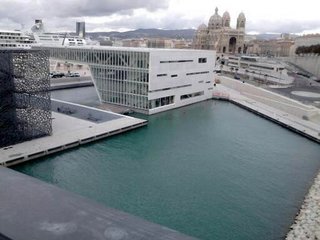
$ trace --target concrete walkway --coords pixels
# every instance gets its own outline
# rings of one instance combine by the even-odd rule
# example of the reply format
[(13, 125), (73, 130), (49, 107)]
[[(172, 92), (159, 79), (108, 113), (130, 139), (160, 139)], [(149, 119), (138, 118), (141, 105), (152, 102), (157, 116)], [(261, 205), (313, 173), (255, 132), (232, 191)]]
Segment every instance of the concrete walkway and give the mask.
[(94, 85), (92, 80), (91, 77), (76, 77), (70, 78), (72, 77), (67, 78), (63, 77), (65, 78), (51, 78), (50, 81), (50, 90), (56, 90), (72, 88), (83, 87), (92, 86)]
[(53, 131), (52, 135), (17, 144), (0, 149), (0, 165), (6, 166), (10, 166), (61, 151), (104, 138), (127, 131), (146, 125), (148, 121), (112, 113), (110, 113), (121, 117), (100, 123), (96, 123), (88, 120), (81, 119), (60, 113), (52, 112), (53, 121), (52, 123)]

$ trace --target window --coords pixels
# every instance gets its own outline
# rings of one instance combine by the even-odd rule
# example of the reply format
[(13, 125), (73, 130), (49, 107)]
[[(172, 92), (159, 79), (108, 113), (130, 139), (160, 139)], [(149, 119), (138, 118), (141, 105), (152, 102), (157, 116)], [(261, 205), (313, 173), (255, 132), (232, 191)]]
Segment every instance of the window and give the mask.
[(189, 62), (193, 62), (193, 60), (170, 60), (168, 61), (160, 61), (160, 63), (178, 63)]
[(206, 63), (207, 62), (207, 58), (199, 58), (198, 61), (198, 63)]
[(205, 71), (203, 72), (195, 72), (185, 74), (187, 75), (193, 75), (204, 74), (208, 74), (209, 72), (210, 71)]
[(149, 101), (149, 109), (151, 109), (172, 104), (174, 103), (174, 96), (166, 96), (168, 97), (157, 98), (159, 99), (154, 99)]
[(167, 76), (167, 74), (157, 74), (157, 77), (162, 77)]
[(199, 96), (204, 95), (204, 91), (200, 91), (202, 92), (198, 92), (189, 94), (181, 95), (180, 98), (181, 100), (185, 100), (186, 99), (195, 97)]
[(192, 86), (192, 84), (186, 84), (188, 85), (183, 85), (170, 88), (166, 88), (160, 89), (149, 91), (149, 93), (156, 92), (165, 91), (173, 89), (183, 88)]

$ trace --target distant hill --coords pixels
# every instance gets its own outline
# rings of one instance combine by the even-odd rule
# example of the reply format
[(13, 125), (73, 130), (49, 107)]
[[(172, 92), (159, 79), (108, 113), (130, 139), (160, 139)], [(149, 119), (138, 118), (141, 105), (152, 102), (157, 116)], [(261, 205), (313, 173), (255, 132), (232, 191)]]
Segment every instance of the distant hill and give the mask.
[(263, 33), (265, 34), (261, 34), (253, 35), (259, 40), (267, 40), (276, 39), (280, 37), (280, 34), (271, 34)]
[[(138, 29), (133, 31), (121, 32), (114, 31), (110, 32), (87, 32), (87, 35), (91, 37), (92, 39), (96, 39), (101, 36), (102, 37), (107, 37), (119, 39), (124, 39), (147, 38), (158, 38), (181, 39), (193, 39), (196, 30), (194, 29), (181, 29), (173, 30), (151, 29)], [(263, 33), (265, 34), (252, 35), (250, 36), (254, 36), (259, 40), (265, 40), (276, 39), (280, 37), (280, 34), (271, 34)]]
[(163, 30), (161, 29), (138, 29), (136, 30), (124, 32), (115, 32), (117, 31), (109, 32), (88, 32), (87, 35), (96, 40), (99, 36), (108, 37), (121, 39), (142, 38), (158, 38), (185, 39), (193, 39), (193, 38), (195, 31), (194, 29)]

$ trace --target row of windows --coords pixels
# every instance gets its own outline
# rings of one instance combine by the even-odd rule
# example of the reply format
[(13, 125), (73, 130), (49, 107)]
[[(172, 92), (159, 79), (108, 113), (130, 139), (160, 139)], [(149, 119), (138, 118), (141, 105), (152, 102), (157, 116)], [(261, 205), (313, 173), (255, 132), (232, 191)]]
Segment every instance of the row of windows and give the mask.
[(151, 91), (148, 92), (150, 93), (157, 92), (170, 90), (175, 89), (189, 87), (193, 85), (191, 84), (186, 84), (188, 85), (183, 85), (169, 88), (159, 89)]
[(182, 95), (181, 94), (180, 99), (183, 100), (191, 98), (196, 97), (203, 95), (204, 95), (204, 91), (200, 91), (202, 92), (198, 92), (189, 94)]
[(151, 109), (172, 104), (174, 103), (174, 96), (166, 96), (168, 97), (157, 98), (159, 99), (154, 99), (149, 101), (149, 109)]
[(185, 74), (187, 75), (194, 75), (203, 74), (207, 74), (210, 72), (208, 71), (204, 71), (202, 72), (195, 72)]
[[(207, 74), (210, 72), (208, 71), (203, 71), (205, 72), (200, 72), (186, 73), (187, 76), (192, 75)], [(157, 74), (157, 77), (163, 77), (167, 76), (167, 74)], [(176, 74), (172, 74), (171, 77), (173, 78), (174, 77), (178, 77), (178, 75)]]
[(16, 45), (14, 44), (0, 44), (0, 47), (16, 47)]
[(10, 33), (4, 32), (0, 32), (0, 35), (7, 35), (16, 36), (20, 36), (20, 33)]
[(0, 36), (0, 39), (7, 39), (22, 40), (27, 39), (29, 38), (23, 37), (18, 37), (4, 36)]
[(27, 45), (21, 44), (23, 45), (17, 44), (19, 45), (15, 44), (0, 44), (0, 47), (31, 47), (31, 45)]
[[(160, 61), (160, 63), (182, 63), (189, 62), (193, 62), (193, 60), (168, 60), (166, 61)], [(207, 58), (198, 58), (198, 63), (205, 63), (207, 62)]]
[(167, 61), (160, 61), (160, 63), (180, 63), (189, 62), (193, 62), (193, 60), (169, 60)]

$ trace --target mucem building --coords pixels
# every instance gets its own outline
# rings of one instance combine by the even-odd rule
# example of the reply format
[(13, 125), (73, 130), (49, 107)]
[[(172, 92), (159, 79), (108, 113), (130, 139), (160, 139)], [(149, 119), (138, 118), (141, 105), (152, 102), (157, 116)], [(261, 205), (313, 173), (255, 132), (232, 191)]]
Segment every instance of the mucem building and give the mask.
[(46, 46), (39, 49), (45, 49), (50, 51), (50, 58), (57, 60), (68, 61), (78, 63), (84, 63), (89, 65), (94, 83), (101, 102), (111, 104), (124, 106), (135, 111), (147, 114), (152, 114), (179, 107), (212, 98), (213, 84), (214, 77), (213, 72), (215, 64), (215, 51), (171, 49), (160, 49), (142, 48), (98, 47), (87, 46), (81, 47), (52, 47)]
[(0, 49), (0, 147), (4, 147), (28, 140), (52, 134), (51, 105), (49, 87), (50, 89), (49, 70), (49, 55), (47, 51), (14, 49)]

